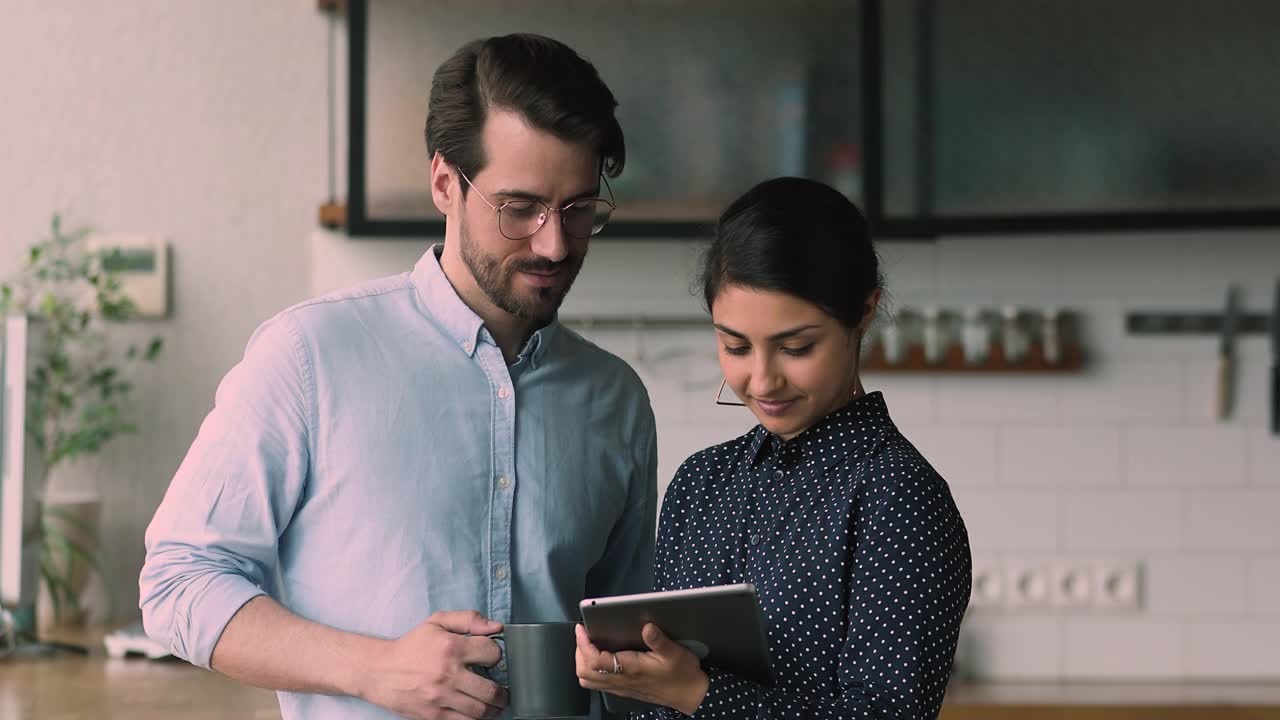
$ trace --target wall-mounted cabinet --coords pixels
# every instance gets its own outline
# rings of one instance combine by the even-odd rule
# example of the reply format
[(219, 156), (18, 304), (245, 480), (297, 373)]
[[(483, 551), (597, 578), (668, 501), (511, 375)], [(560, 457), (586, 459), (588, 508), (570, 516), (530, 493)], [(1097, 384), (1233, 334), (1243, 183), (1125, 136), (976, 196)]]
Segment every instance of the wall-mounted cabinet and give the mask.
[(605, 235), (659, 237), (703, 235), (729, 201), (759, 180), (778, 175), (806, 175), (836, 183), (860, 200), (858, 3), (834, 0), (733, 0), (593, 2), (582, 0), (479, 2), (372, 0), (349, 3), (351, 85), (350, 228), (361, 234), (420, 234), (441, 232), (441, 219), (430, 199), (423, 127), (432, 71), (466, 40), (512, 32), (538, 32), (564, 41), (594, 63), (619, 100), (618, 114), (628, 142), (625, 172), (611, 184), (619, 206)]
[(1267, 0), (1233, 0), (1221, 3), (1184, 0), (917, 0), (878, 3), (882, 93), (867, 99), (880, 107), (876, 136), (867, 139), (883, 148), (874, 198), (880, 227), (906, 234), (1280, 224), (1280, 92), (1276, 91), (1280, 67), (1280, 4)]
[(1273, 89), (1280, 72), (1280, 4), (1267, 0), (1124, 0), (795, 0), (630, 0), (624, 3), (583, 0), (350, 0), (346, 5), (349, 37), (348, 194), (345, 221), (351, 235), (437, 235), (444, 228), (427, 189), (428, 162), (422, 132), (432, 71), (470, 38), (519, 31), (542, 32), (567, 42), (594, 63), (616, 94), (628, 148), (626, 170), (612, 185), (619, 207), (604, 237), (703, 237), (725, 204), (755, 182), (777, 175), (800, 175), (829, 182), (863, 206), (881, 237), (925, 237), (946, 234), (1280, 224), (1280, 94)]

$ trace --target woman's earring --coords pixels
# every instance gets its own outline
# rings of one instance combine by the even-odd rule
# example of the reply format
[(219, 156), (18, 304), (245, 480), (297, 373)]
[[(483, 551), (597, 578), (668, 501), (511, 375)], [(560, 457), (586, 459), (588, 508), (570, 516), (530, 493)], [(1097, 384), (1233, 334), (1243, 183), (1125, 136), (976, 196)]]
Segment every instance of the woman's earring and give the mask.
[(727, 379), (723, 379), (718, 389), (715, 397), (715, 401), (717, 405), (746, 407), (745, 403), (734, 401), (726, 401), (722, 399), (722, 395), (727, 383)]

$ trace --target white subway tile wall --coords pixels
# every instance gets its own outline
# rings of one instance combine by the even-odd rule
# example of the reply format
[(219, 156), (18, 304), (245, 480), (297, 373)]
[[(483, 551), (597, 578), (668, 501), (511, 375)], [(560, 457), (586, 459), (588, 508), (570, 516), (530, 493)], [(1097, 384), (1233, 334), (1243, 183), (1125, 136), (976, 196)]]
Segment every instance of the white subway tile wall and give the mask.
[(1280, 441), (1262, 423), (1247, 430), (1247, 465), (1249, 469), (1249, 480), (1252, 485), (1267, 486), (1274, 489), (1280, 489)]
[[(914, 424), (898, 422), (900, 428), (934, 468), (946, 478), (952, 486), (968, 486), (973, 487), (992, 486), (996, 484), (996, 430), (995, 426), (975, 425), (960, 425)], [(893, 396), (885, 392), (886, 399), (892, 401)]]
[(1273, 618), (1280, 622), (1280, 555), (1254, 557), (1249, 563), (1249, 572), (1247, 584), (1248, 594), (1248, 613), (1253, 616)]
[(1059, 389), (1052, 385), (1047, 386), (1042, 381), (1015, 375), (1004, 377), (977, 377), (957, 376), (937, 383), (935, 393), (937, 421), (951, 424), (982, 423), (1011, 423), (1056, 421), (1060, 416)]
[(1274, 680), (1280, 673), (1280, 622), (1192, 622), (1185, 626), (1185, 674), (1196, 678), (1253, 679)]
[(1223, 490), (1217, 491), (1195, 491), (1187, 493), (1187, 545), (1198, 549), (1227, 550), (1246, 552), (1253, 550), (1280, 551), (1280, 490)]
[(1205, 487), (1226, 487), (1243, 485), (1246, 481), (1246, 435), (1240, 427), (1218, 425), (1196, 426), (1132, 427), (1125, 430), (1125, 474), (1130, 485), (1160, 488), (1184, 486)]
[(1062, 550), (1091, 552), (1179, 550), (1183, 547), (1185, 500), (1178, 492), (1153, 489), (1149, 491), (1129, 489), (1102, 490), (1088, 489), (1068, 489), (1057, 495), (1063, 518)]
[(1248, 561), (1240, 556), (1227, 553), (1186, 554), (1185, 553), (1148, 553), (1145, 564), (1146, 610), (1149, 616), (1167, 619), (1204, 619), (1237, 620), (1248, 615)]
[(1180, 675), (1183, 669), (1181, 659), (1184, 653), (1181, 627), (1175, 622), (1143, 618), (1073, 617), (1064, 621), (1061, 629), (1063, 654), (1062, 675), (1073, 679), (1108, 680), (1117, 678), (1156, 679)]
[(999, 432), (999, 477), (1002, 485), (1048, 487), (1068, 489), (1093, 486), (1112, 486), (1120, 482), (1121, 432), (1119, 426), (1103, 424), (1077, 424), (1031, 426), (1027, 425), (1003, 425)]
[(1048, 388), (1061, 389), (1061, 419), (1074, 422), (1140, 424), (1144, 422), (1177, 422), (1183, 420), (1185, 407), (1182, 368), (1177, 363), (1166, 361), (1128, 361), (1109, 355), (1104, 348), (1088, 345), (1085, 350), (1091, 355), (1090, 365), (1079, 374), (1060, 378), (1057, 383), (1042, 382)]
[(969, 613), (964, 622), (957, 651), (955, 672), (958, 676), (975, 679), (1033, 680), (1054, 680), (1063, 677), (1062, 622), (1050, 616), (1010, 612), (1002, 616), (985, 613)]
[(979, 556), (1008, 551), (1015, 552), (1039, 552), (1056, 550), (1060, 545), (1060, 510), (1056, 493), (1050, 490), (1030, 490), (1003, 488), (967, 488), (953, 484), (952, 489), (968, 530), (973, 554)]

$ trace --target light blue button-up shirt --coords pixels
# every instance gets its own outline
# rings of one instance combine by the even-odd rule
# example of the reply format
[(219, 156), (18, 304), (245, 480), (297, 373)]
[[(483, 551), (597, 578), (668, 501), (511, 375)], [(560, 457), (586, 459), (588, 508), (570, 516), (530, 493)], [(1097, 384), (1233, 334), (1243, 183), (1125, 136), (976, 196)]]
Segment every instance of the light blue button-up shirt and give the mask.
[[(653, 414), (643, 385), (629, 365), (554, 321), (535, 333), (510, 367), (478, 316), (461, 301), (441, 269), (434, 246), (409, 272), (294, 305), (255, 331), (242, 361), (224, 377), (209, 413), (146, 533), (146, 560), (140, 579), (140, 602), (147, 634), (195, 665), (206, 667), (224, 626), (245, 602), (265, 592), (305, 619), (388, 640), (404, 634), (436, 611), (472, 609), (503, 623), (576, 620), (581, 598), (651, 590), (656, 511), (656, 446)], [(355, 698), (280, 692), (284, 718), (381, 718), (393, 715)], [(506, 674), (494, 669), (490, 676), (505, 684)]]

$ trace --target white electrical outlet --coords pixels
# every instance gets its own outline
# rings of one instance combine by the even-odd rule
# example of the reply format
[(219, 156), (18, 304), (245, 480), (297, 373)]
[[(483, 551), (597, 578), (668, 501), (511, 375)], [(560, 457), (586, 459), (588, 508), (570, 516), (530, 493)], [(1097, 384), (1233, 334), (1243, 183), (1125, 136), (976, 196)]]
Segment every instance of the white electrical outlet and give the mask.
[(1096, 591), (1095, 568), (1090, 564), (1078, 563), (1056, 564), (1049, 569), (1051, 604), (1058, 608), (1083, 608), (1091, 606), (1094, 602)]
[(1094, 570), (1094, 598), (1092, 606), (1104, 610), (1139, 610), (1141, 603), (1141, 565), (1135, 561), (1111, 561), (1098, 563)]
[(1006, 566), (1004, 587), (1005, 591), (1006, 607), (1031, 609), (1047, 607), (1050, 603), (1051, 596), (1049, 578), (1049, 574), (1043, 566), (1036, 564), (1027, 564), (1013, 563)]
[(1141, 566), (1138, 561), (1118, 559), (1023, 558), (1001, 562), (986, 560), (974, 561), (973, 568), (970, 607), (976, 609), (1005, 609), (1025, 611), (1039, 610), (1080, 614), (1139, 610), (1141, 603)]
[(990, 608), (1002, 606), (1005, 602), (1005, 577), (1003, 568), (997, 563), (975, 562), (973, 568), (970, 607), (975, 608)]

